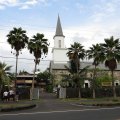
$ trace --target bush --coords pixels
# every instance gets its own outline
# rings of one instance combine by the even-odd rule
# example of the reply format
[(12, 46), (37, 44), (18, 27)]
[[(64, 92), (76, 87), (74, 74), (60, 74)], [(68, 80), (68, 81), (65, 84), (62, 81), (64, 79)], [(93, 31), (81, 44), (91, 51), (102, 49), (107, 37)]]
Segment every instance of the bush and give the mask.
[(46, 87), (46, 91), (50, 93), (54, 92), (53, 91), (53, 85), (47, 85)]

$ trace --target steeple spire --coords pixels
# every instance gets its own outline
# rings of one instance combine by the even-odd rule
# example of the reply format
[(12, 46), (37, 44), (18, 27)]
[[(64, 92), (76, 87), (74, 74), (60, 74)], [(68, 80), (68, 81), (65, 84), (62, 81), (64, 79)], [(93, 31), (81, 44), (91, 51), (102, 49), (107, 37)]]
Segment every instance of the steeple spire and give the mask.
[(57, 36), (63, 36), (64, 37), (61, 25), (60, 18), (58, 14), (57, 26), (56, 27), (56, 32), (54, 37)]

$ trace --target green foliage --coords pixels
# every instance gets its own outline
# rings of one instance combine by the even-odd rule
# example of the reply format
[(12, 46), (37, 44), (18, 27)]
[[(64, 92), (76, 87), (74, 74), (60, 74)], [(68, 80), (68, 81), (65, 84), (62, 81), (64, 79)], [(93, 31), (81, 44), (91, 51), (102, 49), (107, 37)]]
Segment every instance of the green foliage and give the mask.
[(29, 74), (27, 71), (23, 70), (21, 71), (20, 69), (19, 75), (25, 75)]
[(47, 81), (51, 82), (49, 81), (52, 80), (53, 76), (52, 74), (46, 71), (38, 73), (37, 78), (37, 82), (41, 82), (42, 80), (47, 82)]
[(82, 45), (80, 43), (74, 42), (73, 46), (72, 44), (70, 48), (68, 48), (67, 56), (69, 57), (70, 61), (71, 72), (72, 74), (77, 73), (79, 72), (80, 66), (80, 60), (83, 60), (85, 58), (85, 54), (86, 54), (84, 49)]
[[(12, 49), (16, 50), (18, 52), (22, 49), (25, 48), (26, 43), (28, 43), (28, 38), (26, 34), (26, 32), (24, 29), (23, 31), (21, 27), (19, 28), (13, 28), (13, 30), (11, 30), (7, 36), (8, 39), (7, 40), (9, 44), (10, 44)], [(15, 53), (18, 54), (19, 54), (19, 53)]]
[(115, 70), (117, 67), (117, 62), (119, 62), (120, 60), (120, 44), (119, 39), (114, 39), (114, 38), (112, 35), (110, 38), (104, 39), (105, 43), (101, 44), (104, 55), (102, 56), (104, 56), (105, 66), (109, 68), (111, 71)]
[(102, 48), (100, 44), (95, 44), (97, 45), (92, 45), (92, 47), (88, 48), (90, 49), (86, 51), (88, 59), (93, 59), (93, 65), (98, 66), (99, 64), (99, 63), (103, 61), (103, 53)]
[(31, 54), (33, 53), (33, 54), (35, 58), (35, 63), (38, 64), (39, 64), (40, 60), (40, 59), (42, 56), (42, 54), (47, 55), (48, 51), (48, 45), (49, 47), (48, 41), (49, 40), (44, 38), (44, 34), (36, 33), (38, 34), (34, 35), (32, 39), (31, 38), (28, 44), (28, 48)]
[(103, 81), (104, 82), (112, 82), (112, 77), (111, 76), (107, 74), (104, 74), (96, 78), (95, 83), (96, 87), (101, 87)]
[(46, 87), (46, 91), (50, 93), (54, 92), (53, 91), (53, 85), (47, 85)]
[(113, 93), (114, 98), (116, 98), (116, 93), (114, 83), (114, 75), (113, 71), (117, 68), (117, 64), (120, 60), (120, 44), (119, 39), (114, 39), (114, 38), (112, 35), (110, 38), (104, 39), (105, 43), (104, 44), (100, 44), (102, 45), (102, 49), (104, 53), (103, 57), (104, 55), (105, 66), (108, 67), (111, 72), (112, 77), (112, 81)]
[(7, 66), (7, 64), (5, 63), (0, 62), (0, 84), (3, 85), (9, 85), (11, 81), (10, 77), (11, 75), (9, 71), (10, 71), (12, 66)]

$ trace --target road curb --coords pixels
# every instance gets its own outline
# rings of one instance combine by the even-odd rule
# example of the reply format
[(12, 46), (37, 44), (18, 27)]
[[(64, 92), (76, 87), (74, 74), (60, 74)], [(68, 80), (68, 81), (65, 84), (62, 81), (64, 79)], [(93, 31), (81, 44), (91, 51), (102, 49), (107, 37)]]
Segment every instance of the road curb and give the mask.
[(120, 106), (120, 103), (112, 103), (114, 104), (110, 103), (98, 103), (94, 104), (82, 104), (80, 105), (91, 106), (102, 106), (100, 107), (107, 106)]
[(28, 109), (32, 109), (32, 108), (36, 107), (36, 104), (33, 104), (29, 105), (22, 106), (16, 107), (6, 108), (2, 108), (1, 107), (0, 112), (7, 112), (16, 111)]

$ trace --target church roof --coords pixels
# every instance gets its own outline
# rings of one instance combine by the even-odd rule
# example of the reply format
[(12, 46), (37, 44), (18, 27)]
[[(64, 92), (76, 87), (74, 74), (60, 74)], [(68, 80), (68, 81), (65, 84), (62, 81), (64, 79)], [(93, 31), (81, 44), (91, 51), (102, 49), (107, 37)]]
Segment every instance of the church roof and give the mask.
[(59, 14), (58, 17), (57, 23), (55, 36), (64, 36), (63, 33), (60, 20)]
[[(59, 70), (62, 69), (62, 70), (66, 70), (65, 65), (69, 67), (70, 65), (68, 61), (67, 64), (61, 63), (54, 63), (52, 60), (51, 62), (51, 67), (50, 65), (51, 69)], [(90, 69), (94, 68), (94, 65), (92, 65), (92, 62), (81, 62), (80, 66), (81, 64), (81, 69), (82, 69), (87, 66), (91, 66), (88, 68)], [(97, 68), (104, 70), (109, 70), (107, 67), (106, 68), (104, 64), (99, 64)], [(117, 68), (116, 70), (120, 71), (120, 63), (119, 65), (118, 63)]]

